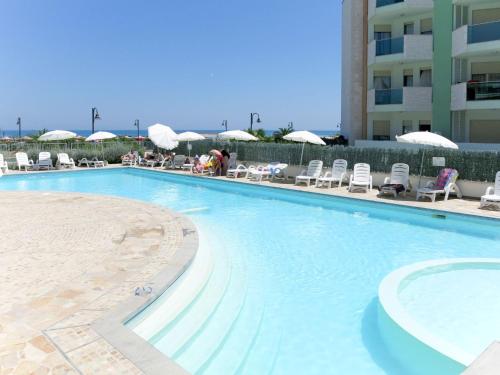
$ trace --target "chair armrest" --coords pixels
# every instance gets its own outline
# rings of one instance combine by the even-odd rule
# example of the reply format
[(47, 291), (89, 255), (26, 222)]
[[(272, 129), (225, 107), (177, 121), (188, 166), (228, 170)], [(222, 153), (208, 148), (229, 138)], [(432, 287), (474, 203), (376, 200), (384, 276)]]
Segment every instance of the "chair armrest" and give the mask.
[(327, 171), (323, 176), (319, 176), (325, 178), (331, 177), (333, 176), (331, 172), (332, 171)]
[(493, 186), (489, 186), (486, 190), (485, 196), (486, 195), (493, 195), (494, 191), (494, 187)]
[(385, 177), (384, 181), (384, 185), (391, 183), (390, 182), (390, 177)]
[(304, 174), (308, 171), (305, 169), (304, 169), (299, 173), (299, 177), (300, 176), (306, 175)]
[(425, 185), (424, 187), (427, 188), (433, 188), (434, 186), (434, 182), (432, 181), (428, 181)]

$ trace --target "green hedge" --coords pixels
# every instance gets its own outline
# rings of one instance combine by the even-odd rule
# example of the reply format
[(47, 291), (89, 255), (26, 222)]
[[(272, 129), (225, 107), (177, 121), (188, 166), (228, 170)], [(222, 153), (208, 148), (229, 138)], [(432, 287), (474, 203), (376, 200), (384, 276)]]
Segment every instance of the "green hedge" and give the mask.
[[(397, 162), (402, 162), (408, 164), (412, 174), (418, 174), (423, 150), (411, 149), (382, 149), (335, 146), (331, 147), (306, 144), (304, 152), (304, 165), (315, 159), (323, 160), (326, 166), (330, 166), (336, 158), (346, 159), (350, 169), (356, 163), (364, 162), (370, 164), (372, 171), (377, 172), (389, 173), (392, 165)], [(431, 148), (427, 148), (425, 154), (423, 176), (435, 176), (439, 168), (432, 166), (432, 156), (446, 157), (446, 166), (454, 168), (458, 170), (462, 179), (478, 181), (494, 181), (496, 172), (500, 170), (500, 152), (476, 152)], [(246, 143), (244, 142), (234, 143), (206, 140), (192, 143), (191, 155), (207, 153), (211, 149), (225, 149), (231, 152), (238, 150), (238, 160), (266, 163), (273, 161), (281, 161), (295, 166), (300, 163), (301, 144)], [(174, 152), (178, 153), (187, 154), (187, 143), (183, 142)]]

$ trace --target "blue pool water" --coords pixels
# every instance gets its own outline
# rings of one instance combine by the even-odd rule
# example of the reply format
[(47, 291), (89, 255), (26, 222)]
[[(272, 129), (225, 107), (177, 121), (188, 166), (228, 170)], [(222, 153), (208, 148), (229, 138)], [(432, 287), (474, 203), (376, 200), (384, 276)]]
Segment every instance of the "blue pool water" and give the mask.
[[(72, 191), (111, 195), (142, 200), (180, 211), (190, 210), (189, 216), (199, 229), (204, 252), (210, 251), (212, 266), (194, 301), (185, 306), (168, 324), (149, 335), (149, 341), (192, 373), (205, 374), (342, 374), (346, 375), (381, 374), (403, 375), (412, 374), (411, 365), (397, 363), (383, 344), (377, 323), (377, 288), (383, 277), (396, 268), (418, 261), (452, 257), (497, 257), (500, 252), (500, 224), (496, 221), (448, 214), (445, 220), (426, 211), (290, 191), (132, 169), (119, 169), (3, 177), (0, 181), (0, 189), (15, 190)], [(131, 324), (132, 328), (148, 320), (146, 315)], [(151, 306), (152, 313), (163, 301)]]

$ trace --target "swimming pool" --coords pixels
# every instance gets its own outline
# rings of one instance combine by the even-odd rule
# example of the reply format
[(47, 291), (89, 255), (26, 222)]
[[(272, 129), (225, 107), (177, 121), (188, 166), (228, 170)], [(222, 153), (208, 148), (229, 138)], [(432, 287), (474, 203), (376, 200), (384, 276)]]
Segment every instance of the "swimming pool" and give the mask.
[[(396, 268), (419, 261), (438, 258), (475, 257), (496, 257), (500, 252), (500, 225), (498, 221), (447, 214), (444, 218), (429, 211), (291, 191), (133, 169), (123, 169), (6, 176), (0, 180), (0, 189), (70, 191), (113, 195), (142, 200), (186, 212), (200, 231), (203, 275), (192, 292), (195, 299), (165, 326), (144, 329), (151, 343), (191, 372), (215, 374), (410, 374), (411, 370), (392, 357), (380, 335), (377, 319), (377, 288), (383, 277)], [(129, 325), (136, 330), (148, 319), (140, 316)], [(152, 312), (162, 304), (151, 305)]]

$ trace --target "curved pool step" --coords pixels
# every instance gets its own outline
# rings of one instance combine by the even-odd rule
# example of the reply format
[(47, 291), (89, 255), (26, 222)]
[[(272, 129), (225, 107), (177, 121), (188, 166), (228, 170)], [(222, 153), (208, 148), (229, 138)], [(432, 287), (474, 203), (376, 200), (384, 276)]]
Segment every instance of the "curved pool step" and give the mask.
[[(231, 280), (232, 268), (227, 255), (218, 253), (216, 259), (214, 269), (204, 289), (176, 321), (172, 326), (162, 332), (155, 341), (155, 346), (166, 355), (172, 356), (182, 348), (203, 326), (210, 318), (221, 302), (227, 290)], [(218, 249), (219, 252), (225, 252), (221, 249)]]
[(204, 289), (211, 277), (215, 264), (215, 257), (212, 253), (210, 244), (207, 239), (203, 246), (200, 247), (192, 264), (180, 278), (160, 297), (148, 308), (150, 312), (148, 313), (147, 318), (140, 321), (130, 321), (127, 325), (133, 329), (133, 331), (143, 338), (149, 341), (156, 341), (155, 337), (175, 320), (192, 302)]
[(222, 300), (214, 312), (196, 334), (181, 348), (177, 352), (173, 354), (172, 358), (182, 366), (188, 369), (190, 372), (195, 373), (207, 362), (224, 340), (236, 322), (243, 308), (247, 292), (247, 278), (246, 271), (241, 264), (234, 264), (233, 273), (236, 277), (232, 277), (227, 290)]
[[(199, 370), (196, 374), (210, 375), (227, 374), (233, 374), (237, 373), (239, 368), (243, 367), (248, 354), (252, 349), (261, 331), (262, 324), (264, 315), (262, 306), (258, 305), (254, 298), (247, 298), (241, 313), (237, 321), (217, 350)], [(229, 347), (231, 351), (222, 350)]]

